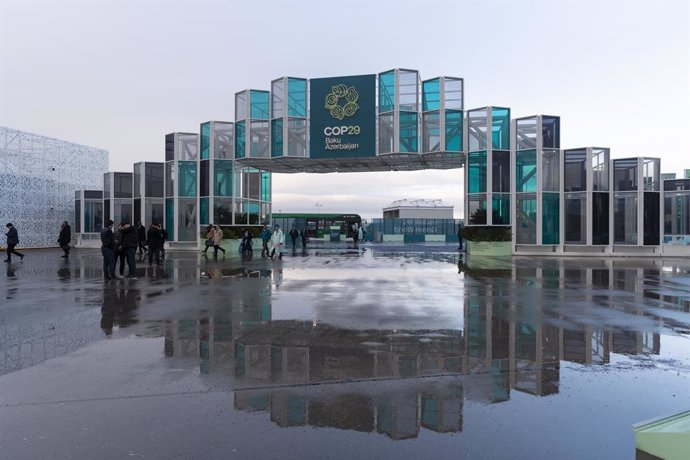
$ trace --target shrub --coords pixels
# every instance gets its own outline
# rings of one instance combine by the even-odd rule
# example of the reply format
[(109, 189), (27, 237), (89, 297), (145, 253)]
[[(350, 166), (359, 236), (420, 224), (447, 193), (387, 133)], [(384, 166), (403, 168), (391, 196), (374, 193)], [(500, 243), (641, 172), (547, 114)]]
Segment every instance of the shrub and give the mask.
[(501, 226), (465, 226), (461, 231), (461, 236), (465, 239), (471, 241), (511, 241), (512, 239), (511, 227)]

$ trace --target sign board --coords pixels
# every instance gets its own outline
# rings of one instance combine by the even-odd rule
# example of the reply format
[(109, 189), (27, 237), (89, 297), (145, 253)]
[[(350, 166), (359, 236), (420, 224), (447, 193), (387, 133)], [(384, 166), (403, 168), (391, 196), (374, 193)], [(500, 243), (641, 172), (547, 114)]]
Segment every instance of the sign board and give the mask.
[(350, 76), (314, 79), (310, 79), (310, 157), (316, 159), (358, 157), (373, 157), (376, 153), (376, 106), (375, 95), (376, 75)]

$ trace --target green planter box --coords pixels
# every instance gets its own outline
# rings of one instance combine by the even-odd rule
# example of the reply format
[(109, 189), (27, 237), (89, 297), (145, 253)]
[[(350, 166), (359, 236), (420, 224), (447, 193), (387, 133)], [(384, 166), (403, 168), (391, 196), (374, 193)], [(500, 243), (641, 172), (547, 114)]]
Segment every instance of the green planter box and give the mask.
[(512, 242), (508, 241), (468, 241), (466, 243), (466, 251), (469, 255), (476, 256), (512, 256)]

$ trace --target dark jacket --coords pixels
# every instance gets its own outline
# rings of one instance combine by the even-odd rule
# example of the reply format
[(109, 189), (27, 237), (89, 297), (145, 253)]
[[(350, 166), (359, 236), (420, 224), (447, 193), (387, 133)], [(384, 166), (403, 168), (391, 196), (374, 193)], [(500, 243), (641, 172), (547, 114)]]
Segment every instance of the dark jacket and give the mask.
[(100, 237), (101, 235), (102, 248), (110, 249), (115, 250), (115, 238), (111, 228), (106, 228), (101, 231)]
[(19, 243), (18, 234), (18, 233), (15, 227), (13, 227), (8, 230), (9, 231), (5, 234), (7, 238), (7, 243), (8, 245), (12, 245), (12, 244), (16, 245)]
[(164, 240), (160, 230), (157, 227), (151, 226), (148, 230), (146, 235), (150, 249), (159, 249), (163, 247)]
[(299, 234), (299, 232), (296, 228), (292, 228), (289, 233), (293, 241), (294, 241), (298, 238)]
[(137, 233), (138, 241), (142, 243), (146, 241), (147, 237), (147, 232), (146, 228), (142, 225), (141, 225), (137, 227)]
[(63, 226), (62, 226), (59, 234), (58, 241), (59, 244), (64, 245), (69, 244), (71, 240), (71, 228), (68, 224)]
[(120, 231), (122, 238), (121, 245), (123, 249), (132, 248), (137, 248), (138, 244), (137, 233), (135, 228), (131, 226), (124, 228)]

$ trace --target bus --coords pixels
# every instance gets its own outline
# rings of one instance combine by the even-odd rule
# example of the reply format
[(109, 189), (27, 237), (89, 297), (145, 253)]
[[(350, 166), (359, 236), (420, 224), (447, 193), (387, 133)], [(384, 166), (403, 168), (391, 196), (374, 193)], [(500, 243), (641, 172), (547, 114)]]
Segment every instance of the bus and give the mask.
[(286, 235), (294, 225), (299, 230), (306, 227), (309, 238), (323, 238), (327, 235), (330, 237), (333, 227), (339, 227), (339, 233), (342, 238), (348, 238), (353, 236), (353, 229), (355, 222), (358, 226), (362, 226), (362, 220), (360, 215), (354, 214), (303, 213), (274, 213), (272, 216), (272, 223), (280, 225)]

